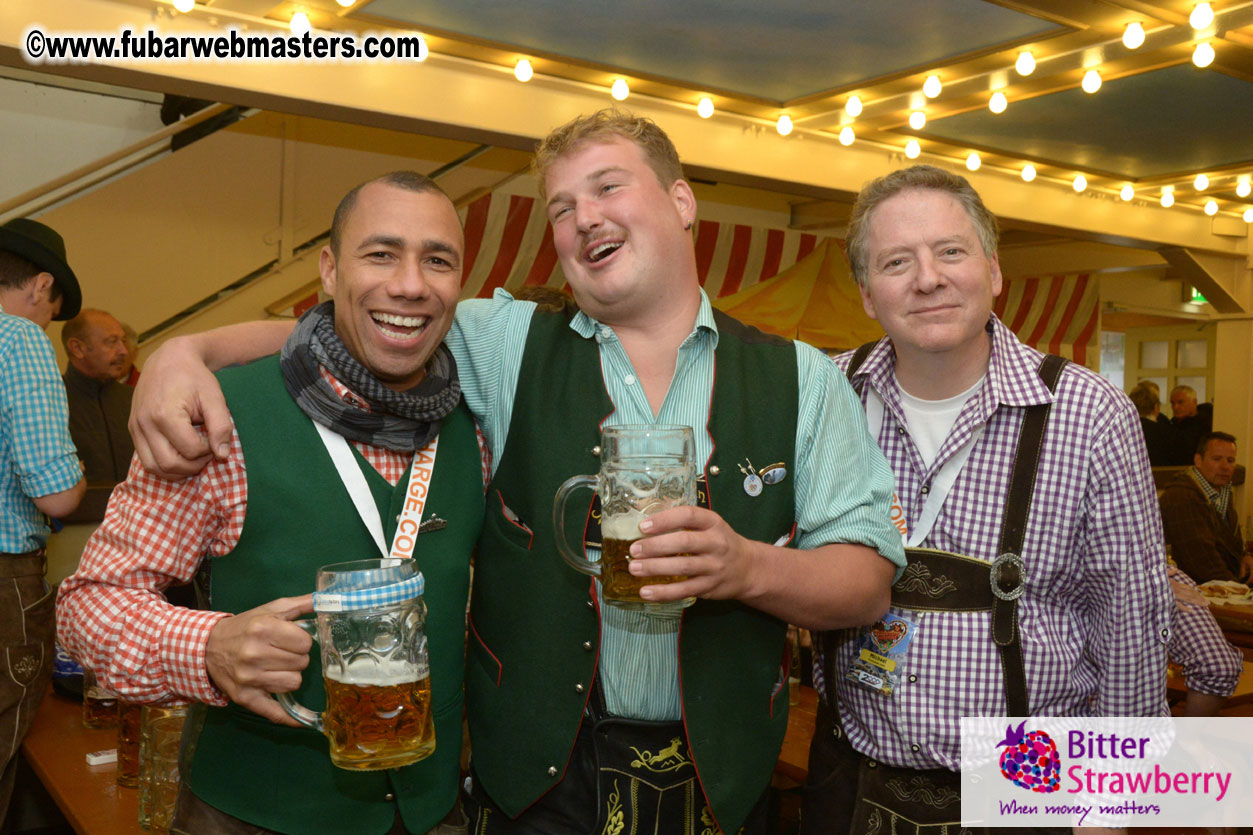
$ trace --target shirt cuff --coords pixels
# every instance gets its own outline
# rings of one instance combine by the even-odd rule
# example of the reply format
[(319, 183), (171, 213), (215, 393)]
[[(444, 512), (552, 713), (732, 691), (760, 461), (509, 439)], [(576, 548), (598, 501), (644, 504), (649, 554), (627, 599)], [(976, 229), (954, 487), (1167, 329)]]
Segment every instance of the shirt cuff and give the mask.
[(226, 706), (230, 700), (212, 682), (207, 669), (206, 652), (209, 633), (216, 624), (230, 615), (226, 613), (175, 608), (165, 627), (160, 650), (160, 657), (170, 688), (179, 695), (219, 707)]
[(51, 461), (37, 472), (23, 476), (21, 480), (22, 492), (29, 497), (37, 498), (65, 491), (75, 486), (83, 477), (83, 471), (78, 458), (73, 451)]

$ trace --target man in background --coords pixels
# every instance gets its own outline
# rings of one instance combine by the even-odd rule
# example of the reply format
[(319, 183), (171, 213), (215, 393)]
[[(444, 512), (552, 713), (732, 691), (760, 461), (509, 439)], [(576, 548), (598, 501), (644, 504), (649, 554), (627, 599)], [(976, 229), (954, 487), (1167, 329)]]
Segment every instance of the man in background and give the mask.
[(0, 226), (0, 657), (6, 660), (0, 683), (0, 825), (8, 812), (16, 771), (16, 755), (51, 678), (54, 622), (53, 600), (46, 581), (45, 547), (50, 533), (47, 517), (61, 517), (74, 510), (83, 495), (84, 479), (69, 431), (65, 391), (57, 372), (55, 354), (44, 331), (51, 321), (74, 317), (82, 302), (77, 278), (67, 262), (63, 238), (46, 225), (22, 217)]
[(1140, 421), (1151, 466), (1168, 466), (1171, 454), (1171, 432), (1168, 422), (1164, 421), (1160, 413), (1160, 401), (1156, 385), (1146, 381), (1141, 381), (1127, 394), (1140, 415)]
[(102, 310), (86, 309), (67, 322), (60, 333), (68, 359), (66, 371), (63, 376), (69, 408), (70, 432), (82, 460), (88, 483), (114, 485), (125, 479), (134, 449), (127, 426), (133, 393), (132, 388), (116, 380), (127, 371), (128, 357), (123, 326), (114, 316)]
[(1166, 543), (1170, 546), (1173, 560), (1180, 569), (1198, 583), (1214, 580), (1247, 581), (1253, 576), (1253, 555), (1245, 554), (1241, 532), (1232, 499), (1231, 483), (1236, 463), (1236, 438), (1228, 433), (1212, 432), (1203, 436), (1198, 442), (1191, 466), (1185, 472), (1177, 473), (1162, 486), (1159, 502)]
[(1212, 431), (1213, 413), (1213, 405), (1209, 403), (1198, 404), (1195, 388), (1185, 385), (1179, 385), (1170, 391), (1169, 400), (1173, 414), (1170, 421), (1171, 443), (1170, 466), (1189, 466), (1201, 437)]

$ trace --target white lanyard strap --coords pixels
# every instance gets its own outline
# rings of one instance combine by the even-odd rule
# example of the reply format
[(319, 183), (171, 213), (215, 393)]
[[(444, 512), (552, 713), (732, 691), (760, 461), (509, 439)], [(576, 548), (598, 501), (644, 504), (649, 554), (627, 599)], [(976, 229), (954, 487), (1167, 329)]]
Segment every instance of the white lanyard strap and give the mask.
[[(900, 531), (905, 547), (918, 547), (929, 535), (938, 517), (940, 510), (985, 428), (985, 424), (979, 424), (973, 430), (970, 438), (945, 462), (932, 480), (919, 518), (912, 534), (908, 534), (906, 521), (897, 496), (893, 496), (893, 514), (899, 513), (901, 518), (893, 520)], [(883, 422), (885, 406), (883, 400), (873, 386), (866, 382), (867, 394), (865, 406), (868, 428), (873, 439), (878, 442)]]
[(411, 558), (415, 550), (422, 516), (428, 493), (438, 446), (438, 436), (432, 439), (428, 445), (414, 454), (405, 500), (390, 552), (385, 544), (381, 516), (365, 478), (344, 437), (318, 423), (313, 422), (360, 517), (384, 557)]

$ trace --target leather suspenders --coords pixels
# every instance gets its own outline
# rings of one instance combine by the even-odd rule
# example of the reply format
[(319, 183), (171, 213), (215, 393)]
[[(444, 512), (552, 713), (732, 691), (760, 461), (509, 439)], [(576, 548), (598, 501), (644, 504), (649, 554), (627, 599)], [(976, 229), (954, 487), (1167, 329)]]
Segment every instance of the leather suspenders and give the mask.
[[(1026, 586), (1027, 574), (1022, 552), (1027, 519), (1034, 490), (1039, 458), (1051, 408), (1050, 402), (1027, 407), (1017, 442), (995, 561), (989, 562), (933, 549), (906, 548), (907, 568), (892, 589), (892, 606), (919, 611), (991, 611), (991, 639), (997, 645), (1003, 669), (1008, 716), (1029, 716), (1029, 704), (1016, 605)], [(1055, 389), (1067, 359), (1047, 354), (1037, 372), (1051, 393)], [(850, 381), (876, 343), (872, 342), (858, 348), (845, 372)], [(827, 651), (827, 687), (835, 687), (832, 652)]]

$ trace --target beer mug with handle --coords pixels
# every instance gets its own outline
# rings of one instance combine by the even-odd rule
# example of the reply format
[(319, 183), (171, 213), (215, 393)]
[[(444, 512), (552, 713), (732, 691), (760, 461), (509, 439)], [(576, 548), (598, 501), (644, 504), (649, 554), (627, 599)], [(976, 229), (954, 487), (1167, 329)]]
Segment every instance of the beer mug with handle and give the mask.
[(348, 770), (379, 770), (407, 765), (429, 756), (435, 749), (427, 639), (424, 630), (423, 578), (411, 559), (388, 558), (341, 563), (320, 568), (313, 600), (316, 619), (296, 621), (319, 644), (327, 709), (319, 714), (297, 703), (287, 692), (275, 696), (292, 718), (327, 735), (333, 764)]
[[(677, 617), (695, 598), (665, 603), (645, 602), (638, 593), (644, 585), (658, 585), (686, 580), (684, 576), (634, 577), (629, 571), (631, 543), (642, 537), (638, 524), (647, 516), (668, 508), (696, 504), (696, 467), (693, 428), (685, 426), (650, 424), (607, 427), (602, 430), (600, 474), (573, 476), (560, 487), (554, 499), (554, 527), (558, 549), (571, 568), (600, 579), (603, 602), (622, 608), (641, 609), (652, 616)], [(600, 498), (602, 547), (599, 560), (590, 560), (572, 549), (565, 536), (564, 522), (566, 505), (572, 493), (583, 486), (594, 490)]]

